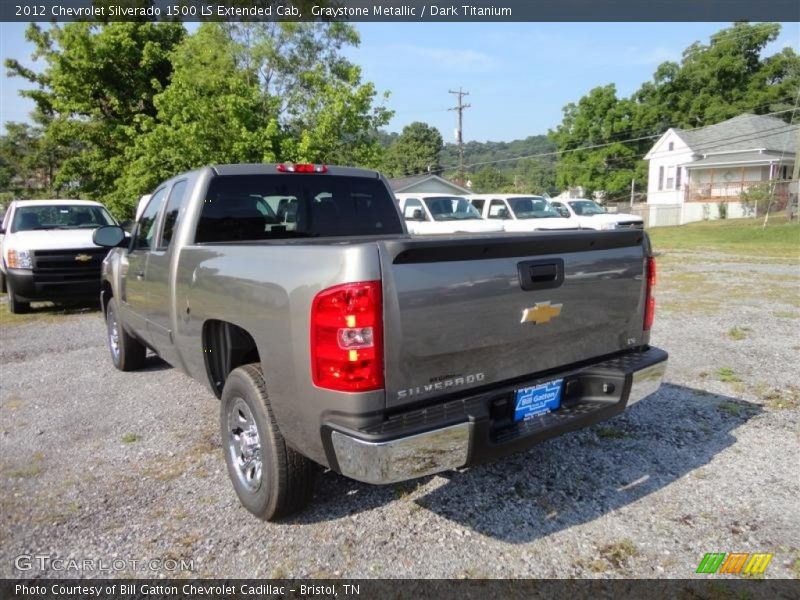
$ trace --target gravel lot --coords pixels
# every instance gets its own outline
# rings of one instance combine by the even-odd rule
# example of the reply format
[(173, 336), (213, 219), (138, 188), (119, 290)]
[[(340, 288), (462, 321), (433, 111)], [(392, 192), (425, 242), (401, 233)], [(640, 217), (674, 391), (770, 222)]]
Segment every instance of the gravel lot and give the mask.
[(99, 314), (38, 315), (27, 323), (0, 321), (0, 576), (54, 576), (66, 573), (14, 570), (14, 557), (24, 553), (77, 558), (192, 558), (192, 577), (691, 577), (705, 552), (774, 552), (765, 577), (800, 577), (800, 370), (800, 269), (786, 262), (684, 253), (661, 256), (657, 298), (659, 305), (652, 341), (672, 354), (668, 382), (660, 392), (610, 422), (550, 441), (509, 460), (395, 486), (372, 487), (326, 472), (318, 478), (314, 504), (304, 513), (280, 525), (260, 522), (240, 507), (226, 474), (217, 429), (217, 402), (207, 390), (154, 357), (147, 371), (125, 374), (113, 369), (104, 342), (104, 327)]

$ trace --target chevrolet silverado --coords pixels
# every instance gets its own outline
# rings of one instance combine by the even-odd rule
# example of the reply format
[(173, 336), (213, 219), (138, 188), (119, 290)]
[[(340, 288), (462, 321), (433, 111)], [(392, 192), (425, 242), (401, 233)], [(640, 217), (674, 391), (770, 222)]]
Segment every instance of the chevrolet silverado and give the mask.
[(107, 340), (114, 366), (124, 371), (143, 367), (147, 348), (207, 387), (220, 399), (220, 430), (229, 476), (242, 504), (259, 518), (274, 519), (301, 509), (311, 498), (317, 464), (362, 482), (385, 484), (429, 475), (522, 451), (546, 439), (608, 419), (658, 389), (666, 369), (667, 353), (648, 345), (654, 309), (655, 263), (644, 231), (583, 231), (488, 234), (411, 238), (385, 179), (376, 171), (305, 164), (211, 166), (176, 176), (155, 189), (128, 240), (119, 226), (97, 229), (95, 243), (112, 248), (103, 264), (101, 300), (107, 324)]

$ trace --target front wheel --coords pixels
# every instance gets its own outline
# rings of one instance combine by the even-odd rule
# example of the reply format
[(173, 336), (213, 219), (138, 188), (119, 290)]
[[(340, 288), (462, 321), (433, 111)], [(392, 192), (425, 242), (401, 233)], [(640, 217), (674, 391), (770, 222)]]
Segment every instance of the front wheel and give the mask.
[(144, 366), (146, 355), (146, 347), (123, 328), (119, 320), (119, 309), (116, 298), (112, 297), (109, 301), (106, 311), (107, 337), (108, 344), (114, 366), (121, 371), (133, 371)]
[(287, 445), (278, 428), (268, 396), (264, 379), (259, 364), (249, 364), (233, 370), (226, 380), (221, 399), (220, 425), (227, 469), (231, 480), (242, 505), (253, 514), (263, 520), (272, 520), (287, 516), (300, 510), (308, 504), (313, 493), (315, 470), (314, 463)]

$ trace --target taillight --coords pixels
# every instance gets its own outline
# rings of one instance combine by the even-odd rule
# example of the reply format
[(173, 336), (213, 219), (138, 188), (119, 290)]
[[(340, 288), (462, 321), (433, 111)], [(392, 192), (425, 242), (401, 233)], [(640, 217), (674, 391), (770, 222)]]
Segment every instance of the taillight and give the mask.
[(650, 331), (654, 320), (655, 304), (655, 299), (653, 293), (656, 282), (656, 263), (654, 257), (647, 257), (646, 289), (645, 302), (644, 327), (644, 331)]
[(276, 165), (278, 172), (285, 173), (327, 173), (328, 167), (324, 164), (317, 165), (306, 163), (295, 164), (289, 163), (281, 163)]
[(356, 392), (382, 389), (384, 385), (383, 366), (381, 281), (368, 281), (339, 285), (323, 290), (313, 300), (311, 314), (311, 362), (313, 383), (318, 387), (341, 391)]

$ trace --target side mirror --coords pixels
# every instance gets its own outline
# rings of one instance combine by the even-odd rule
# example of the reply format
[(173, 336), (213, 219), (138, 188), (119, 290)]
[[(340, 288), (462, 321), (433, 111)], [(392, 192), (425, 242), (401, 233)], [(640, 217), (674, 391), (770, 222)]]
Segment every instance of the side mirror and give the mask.
[(507, 208), (503, 208), (498, 211), (498, 214), (499, 218), (504, 219), (509, 219), (509, 212)]
[(415, 209), (413, 212), (413, 220), (420, 221), (424, 221), (425, 219), (423, 211), (420, 209)]
[(93, 234), (93, 241), (96, 245), (110, 248), (114, 248), (122, 246), (126, 240), (126, 235), (124, 230), (118, 226), (104, 226), (95, 230)]

